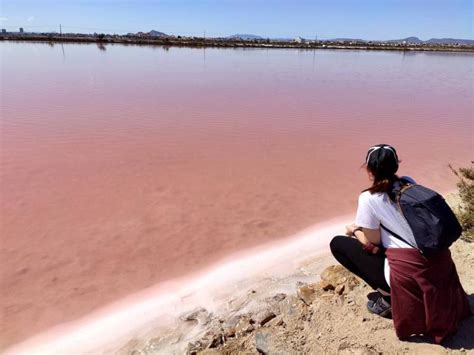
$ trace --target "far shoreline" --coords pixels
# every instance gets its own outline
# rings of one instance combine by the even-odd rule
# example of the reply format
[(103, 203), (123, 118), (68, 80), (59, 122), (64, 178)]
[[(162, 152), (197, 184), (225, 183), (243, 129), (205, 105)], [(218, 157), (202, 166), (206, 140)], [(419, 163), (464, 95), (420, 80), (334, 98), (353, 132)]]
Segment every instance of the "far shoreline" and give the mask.
[(416, 44), (412, 43), (402, 44), (395, 44), (388, 45), (384, 43), (372, 42), (328, 41), (320, 41), (299, 43), (292, 41), (260, 41), (213, 38), (193, 38), (159, 37), (155, 38), (147, 37), (130, 37), (126, 36), (114, 37), (106, 37), (99, 36), (28, 34), (23, 35), (13, 34), (0, 34), (0, 41), (21, 42), (36, 42), (54, 44), (68, 43), (105, 45), (112, 44), (147, 46), (175, 47), (196, 48), (235, 48), (276, 49), (299, 49), (314, 50), (318, 49), (341, 50), (397, 51), (406, 52), (431, 52), (470, 53), (474, 52), (474, 45), (458, 45), (460, 46), (437, 44)]

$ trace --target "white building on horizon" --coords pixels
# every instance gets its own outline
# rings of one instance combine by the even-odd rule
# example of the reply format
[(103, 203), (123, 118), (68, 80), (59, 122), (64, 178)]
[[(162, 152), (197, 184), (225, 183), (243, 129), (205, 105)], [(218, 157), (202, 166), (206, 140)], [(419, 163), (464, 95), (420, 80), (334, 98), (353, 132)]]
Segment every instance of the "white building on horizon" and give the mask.
[(299, 37), (299, 36), (295, 38), (294, 41), (296, 43), (300, 44), (305, 43), (305, 39), (301, 37)]

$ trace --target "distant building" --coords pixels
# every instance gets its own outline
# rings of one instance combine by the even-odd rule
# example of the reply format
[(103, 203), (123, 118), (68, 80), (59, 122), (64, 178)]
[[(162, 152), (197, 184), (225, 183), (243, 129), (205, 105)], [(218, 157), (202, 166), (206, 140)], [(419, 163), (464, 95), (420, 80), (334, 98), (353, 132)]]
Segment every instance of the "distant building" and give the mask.
[(19, 31), (20, 33), (24, 33), (24, 29), (21, 27), (20, 26)]
[(300, 44), (305, 43), (305, 39), (301, 37), (296, 37), (294, 40), (294, 42)]
[(2, 29), (1, 32), (3, 34), (5, 34), (7, 32), (6, 29)]

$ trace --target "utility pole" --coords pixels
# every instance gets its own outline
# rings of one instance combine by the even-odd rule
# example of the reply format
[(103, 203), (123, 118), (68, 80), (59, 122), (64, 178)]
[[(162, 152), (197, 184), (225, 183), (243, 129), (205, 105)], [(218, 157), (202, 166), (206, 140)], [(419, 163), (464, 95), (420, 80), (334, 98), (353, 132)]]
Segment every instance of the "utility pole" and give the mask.
[(60, 33), (60, 36), (62, 36), (62, 26), (60, 23), (59, 28), (60, 32), (59, 30)]

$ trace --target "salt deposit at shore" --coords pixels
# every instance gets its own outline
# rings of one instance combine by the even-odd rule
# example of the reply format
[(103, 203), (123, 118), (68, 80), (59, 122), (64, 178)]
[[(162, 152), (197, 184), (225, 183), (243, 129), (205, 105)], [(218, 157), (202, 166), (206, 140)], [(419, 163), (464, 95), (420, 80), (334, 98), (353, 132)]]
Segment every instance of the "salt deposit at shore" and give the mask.
[[(137, 293), (99, 310), (81, 319), (54, 327), (6, 350), (6, 354), (31, 353), (90, 353), (116, 351), (130, 339), (143, 337), (178, 321), (178, 315), (202, 305), (212, 312), (222, 311), (229, 303), (251, 290), (262, 289), (261, 281), (286, 278), (288, 289), (294, 289), (294, 281), (289, 276), (304, 267), (305, 260), (319, 256), (327, 258), (329, 240), (335, 235), (343, 233), (345, 225), (351, 222), (354, 216), (348, 215), (319, 224), (304, 230), (285, 241), (260, 246), (248, 251), (235, 254), (202, 272), (166, 282)], [(268, 294), (277, 291), (267, 284), (266, 290)], [(284, 291), (285, 285), (279, 284), (279, 291)]]

